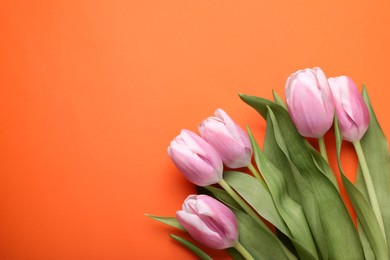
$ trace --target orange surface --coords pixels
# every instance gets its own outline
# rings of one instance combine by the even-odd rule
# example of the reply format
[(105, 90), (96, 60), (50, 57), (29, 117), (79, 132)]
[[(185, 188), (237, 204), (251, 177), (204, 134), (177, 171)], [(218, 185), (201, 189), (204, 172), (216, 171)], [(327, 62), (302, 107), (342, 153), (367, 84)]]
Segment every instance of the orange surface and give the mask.
[[(187, 195), (194, 191), (169, 160), (166, 150), (170, 141), (184, 127), (195, 131), (199, 122), (219, 107), (223, 108), (243, 126), (250, 125), (260, 142), (266, 125), (255, 112), (238, 99), (237, 91), (270, 98), (272, 88), (282, 94), (287, 76), (300, 68), (321, 66), (328, 76), (349, 75), (359, 84), (366, 83), (379, 119), (386, 135), (390, 136), (389, 89), (390, 31), (390, 1), (222, 1), (205, 0), (123, 1), (12, 1), (2, 0), (0, 4), (0, 197), (0, 259), (194, 259), (191, 254), (168, 237), (168, 233), (179, 233), (174, 230), (144, 217), (145, 212), (161, 215), (173, 215)], [(356, 160), (346, 147), (344, 156), (349, 174), (353, 179)], [(334, 148), (332, 135), (327, 135), (328, 146)], [(211, 251), (213, 257), (226, 258), (225, 254)]]

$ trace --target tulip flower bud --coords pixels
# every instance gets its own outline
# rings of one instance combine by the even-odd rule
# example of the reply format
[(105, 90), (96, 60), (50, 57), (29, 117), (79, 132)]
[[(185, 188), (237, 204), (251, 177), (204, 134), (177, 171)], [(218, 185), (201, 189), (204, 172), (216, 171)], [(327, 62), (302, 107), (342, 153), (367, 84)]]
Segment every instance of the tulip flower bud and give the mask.
[(196, 134), (188, 130), (183, 129), (180, 134), (170, 144), (168, 148), (168, 153), (174, 163), (177, 167), (187, 178), (191, 182), (199, 186), (206, 186), (218, 183), (222, 179), (223, 167), (222, 161), (216, 150), (202, 138)]
[(176, 216), (178, 221), (188, 232), (195, 240), (204, 245), (214, 249), (225, 249), (234, 246), (238, 240), (238, 224), (235, 216), (229, 208), (217, 200), (206, 195), (189, 195), (183, 204), (182, 210), (177, 211)]
[(223, 162), (227, 167), (234, 168), (246, 167), (251, 163), (252, 149), (251, 143), (245, 131), (236, 123), (235, 123), (225, 111), (221, 109), (217, 109), (215, 112), (213, 117), (210, 117), (203, 121), (199, 127), (199, 131), (201, 136), (217, 150)]
[(312, 69), (308, 69), (300, 70), (294, 73), (287, 79), (286, 86), (286, 101), (289, 113), (299, 133), (306, 137), (320, 138), (327, 132), (332, 125), (334, 116), (334, 107), (331, 93), (327, 79), (323, 71), (319, 68), (314, 68)]
[(368, 129), (370, 119), (369, 116), (369, 112), (360, 92), (351, 78), (344, 76), (332, 78), (328, 79), (333, 97), (337, 116), (343, 139), (352, 142), (360, 140)]

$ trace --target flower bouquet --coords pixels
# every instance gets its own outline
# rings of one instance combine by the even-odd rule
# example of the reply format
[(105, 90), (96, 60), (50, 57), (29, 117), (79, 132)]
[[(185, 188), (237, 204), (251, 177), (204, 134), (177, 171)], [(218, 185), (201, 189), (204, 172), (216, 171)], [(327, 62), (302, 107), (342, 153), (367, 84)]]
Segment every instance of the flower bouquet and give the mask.
[[(259, 146), (249, 128), (244, 132), (223, 109), (217, 109), (214, 114), (199, 125), (199, 134), (184, 129), (168, 146), (168, 153), (173, 162), (189, 181), (198, 186), (198, 195), (189, 195), (174, 217), (147, 216), (188, 233), (195, 241), (189, 241), (177, 235), (170, 235), (203, 259), (212, 259), (200, 248), (204, 247), (225, 250), (235, 259), (389, 259), (390, 245), (390, 159), (387, 141), (374, 114), (366, 89), (361, 94), (351, 78), (344, 76), (328, 78), (320, 68), (300, 70), (290, 76), (286, 83), (286, 103), (274, 92), (274, 101), (252, 96), (240, 94), (240, 98), (259, 113), (267, 122), (263, 150)], [(338, 166), (343, 184), (357, 216), (356, 226), (343, 201), (334, 173), (329, 165), (324, 135), (333, 125)], [(353, 143), (359, 162), (356, 184), (352, 183), (344, 174), (340, 157), (342, 140)], [(318, 138), (319, 152), (306, 138)], [(247, 167), (250, 174), (243, 171)]]

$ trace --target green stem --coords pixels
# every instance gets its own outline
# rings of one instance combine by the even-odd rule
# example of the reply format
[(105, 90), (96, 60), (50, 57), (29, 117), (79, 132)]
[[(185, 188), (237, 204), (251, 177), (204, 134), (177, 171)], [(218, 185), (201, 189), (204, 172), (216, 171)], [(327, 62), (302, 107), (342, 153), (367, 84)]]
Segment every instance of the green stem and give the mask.
[(319, 144), (320, 152), (322, 156), (328, 164), (328, 159), (326, 149), (324, 138), (323, 136), (319, 138), (318, 139)]
[(219, 183), (220, 186), (236, 201), (249, 216), (250, 216), (261, 226), (268, 228), (264, 223), (253, 209), (228, 185), (228, 183), (222, 179)]
[(247, 260), (254, 260), (254, 259), (250, 253), (243, 247), (241, 243), (237, 241), (237, 242), (234, 246), (235, 249)]
[(386, 236), (384, 226), (384, 224), (378, 201), (373, 184), (368, 166), (366, 160), (365, 156), (362, 149), (360, 141), (354, 141), (353, 144), (358, 157), (359, 163), (361, 167), (368, 193), (370, 202), (375, 215), (382, 232), (385, 240), (386, 242)]
[(257, 179), (262, 183), (264, 187), (268, 190), (268, 186), (267, 185), (264, 181), (262, 177), (261, 177), (259, 173), (256, 169), (252, 163), (251, 163), (247, 166), (248, 168)]

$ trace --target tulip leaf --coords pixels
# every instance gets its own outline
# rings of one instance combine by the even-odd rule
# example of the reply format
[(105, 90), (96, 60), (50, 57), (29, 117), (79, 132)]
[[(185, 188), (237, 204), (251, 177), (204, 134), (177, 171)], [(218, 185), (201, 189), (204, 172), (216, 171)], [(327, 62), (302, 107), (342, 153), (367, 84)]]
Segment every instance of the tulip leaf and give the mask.
[[(316, 202), (314, 198), (313, 191), (306, 180), (302, 176), (286, 155), (287, 149), (286, 145), (282, 142), (283, 140), (281, 136), (280, 130), (277, 126), (274, 130), (273, 123), (270, 116), (267, 116), (267, 122), (266, 135), (264, 141), (264, 153), (267, 157), (280, 171), (283, 175), (287, 185), (287, 191), (293, 200), (300, 203), (306, 216), (308, 222), (318, 250), (323, 259), (328, 259), (328, 251), (325, 240), (318, 210)], [(275, 123), (276, 127), (277, 123)]]
[(359, 220), (357, 220), (358, 227), (360, 240), (361, 240), (364, 251), (365, 257), (366, 260), (374, 260), (376, 259), (374, 253), (366, 235), (363, 228), (362, 227)]
[(287, 192), (287, 184), (282, 174), (277, 167), (268, 160), (257, 144), (249, 128), (248, 127), (249, 136), (253, 147), (255, 160), (264, 179), (268, 186), (277, 209), (291, 232), (290, 239), (294, 245), (301, 259), (319, 259), (309, 226), (302, 208), (298, 203), (291, 199)]
[(157, 216), (148, 214), (144, 214), (147, 216), (155, 220), (163, 223), (181, 230), (185, 231), (185, 230), (179, 223), (175, 217), (169, 217)]
[(178, 236), (171, 234), (170, 233), (170, 237), (177, 241), (193, 252), (195, 254), (201, 259), (204, 260), (212, 260), (212, 258), (208, 255), (205, 252), (195, 245), (187, 240)]
[(270, 194), (262, 184), (259, 180), (252, 176), (241, 172), (230, 171), (228, 172), (224, 172), (224, 179), (245, 201), (261, 216), (272, 224), (282, 232), (290, 237), (291, 234), (276, 208), (273, 200)]
[(329, 165), (322, 156), (310, 143), (306, 142), (307, 146), (310, 151), (315, 164), (319, 171), (320, 171), (324, 174), (323, 175), (327, 176), (330, 181), (332, 182), (336, 189), (340, 190), (339, 189), (336, 178), (332, 170)]
[(292, 163), (314, 192), (311, 194), (314, 198), (316, 203), (326, 244), (328, 249), (329, 259), (364, 259), (364, 252), (355, 227), (344, 203), (338, 191), (331, 181), (318, 169), (313, 160), (310, 152), (305, 143), (304, 139), (297, 131), (288, 113), (283, 107), (265, 99), (251, 96), (241, 95), (241, 99), (260, 113), (265, 119), (270, 113), (274, 128), (279, 128), (280, 135), (276, 136), (278, 144), (284, 143), (284, 151), (286, 156)]
[(275, 103), (283, 107), (287, 110), (287, 107), (283, 100), (277, 93), (274, 89), (273, 91), (272, 91)]
[(232, 247), (233, 248), (227, 248), (226, 250), (229, 255), (233, 257), (234, 260), (245, 260), (245, 259), (236, 249)]
[(266, 125), (266, 134), (264, 140), (264, 153), (271, 162), (278, 167), (278, 168), (282, 173), (287, 184), (287, 191), (289, 195), (294, 201), (299, 202), (300, 200), (300, 196), (298, 188), (291, 167), (291, 165), (288, 159), (280, 148), (276, 141), (273, 127), (271, 122)]
[[(360, 141), (370, 172), (374, 187), (378, 200), (384, 224), (388, 251), (390, 255), (390, 159), (388, 142), (379, 124), (369, 98), (366, 88), (364, 86), (363, 91), (363, 98), (368, 108), (370, 115), (370, 123), (367, 131)], [(367, 192), (361, 170), (359, 165), (356, 183), (356, 185), (367, 199)]]
[(232, 209), (235, 214), (238, 222), (239, 232), (239, 241), (246, 250), (256, 259), (276, 259), (280, 260), (285, 259), (297, 259), (294, 255), (286, 249), (277, 237), (265, 226), (261, 226), (251, 217), (247, 214), (243, 212)]
[[(359, 222), (363, 229), (366, 236), (377, 259), (386, 259), (388, 256), (386, 241), (385, 241), (379, 225), (369, 202), (365, 199), (363, 194), (353, 184), (345, 175), (342, 167), (340, 159), (342, 140), (341, 134), (336, 117), (334, 125), (336, 140), (337, 159), (339, 168), (344, 186), (347, 192), (355, 210), (359, 220)], [(363, 247), (364, 249), (367, 247)]]

